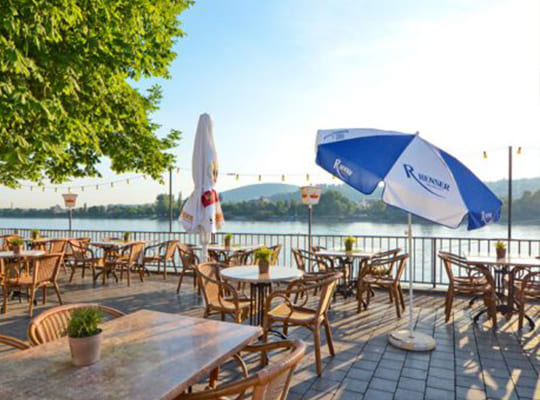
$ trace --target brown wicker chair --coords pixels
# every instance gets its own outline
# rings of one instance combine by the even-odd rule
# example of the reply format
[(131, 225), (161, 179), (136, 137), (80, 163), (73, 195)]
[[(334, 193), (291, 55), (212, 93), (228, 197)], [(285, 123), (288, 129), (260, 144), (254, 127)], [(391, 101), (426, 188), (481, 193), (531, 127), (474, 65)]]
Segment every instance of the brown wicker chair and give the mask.
[(220, 274), (220, 270), (228, 266), (224, 264), (211, 262), (199, 264), (196, 268), (197, 277), (205, 300), (205, 306), (204, 319), (212, 314), (219, 313), (223, 321), (226, 314), (232, 315), (234, 322), (241, 323), (248, 315), (251, 301), (238, 294), (237, 290), (231, 285), (221, 280)]
[(162, 265), (163, 267), (163, 279), (167, 279), (167, 266), (169, 262), (172, 263), (175, 273), (177, 273), (177, 267), (175, 261), (175, 255), (178, 248), (179, 242), (178, 240), (170, 240), (161, 243), (146, 247), (144, 251), (144, 256), (143, 261), (144, 265), (152, 263), (157, 264), (157, 272), (159, 273)]
[(20, 289), (25, 288), (28, 292), (29, 314), (31, 317), (33, 314), (34, 301), (36, 297), (36, 291), (41, 287), (43, 291), (43, 304), (45, 304), (47, 296), (47, 289), (52, 286), (58, 298), (59, 303), (63, 304), (59, 288), (57, 282), (58, 271), (63, 258), (62, 254), (48, 254), (32, 260), (32, 270), (30, 275), (22, 274), (14, 268), (7, 272), (3, 280), (3, 313), (7, 313), (8, 292), (15, 287)]
[(191, 247), (182, 243), (178, 245), (179, 256), (182, 262), (182, 270), (180, 274), (178, 283), (177, 288), (177, 293), (179, 293), (181, 288), (182, 283), (186, 272), (190, 272), (193, 277), (193, 287), (197, 287), (197, 280), (195, 267), (200, 263), (198, 256), (196, 255)]
[(514, 288), (515, 294), (514, 299), (518, 306), (518, 312), (519, 320), (518, 325), (519, 329), (522, 329), (525, 316), (525, 306), (528, 300), (540, 300), (540, 268), (527, 267), (515, 272), (517, 277), (514, 281)]
[(270, 265), (277, 265), (279, 261), (279, 256), (282, 248), (282, 244), (278, 244), (267, 248), (273, 252), (272, 257), (270, 261)]
[(449, 280), (449, 284), (445, 302), (445, 320), (449, 322), (454, 298), (457, 294), (467, 295), (472, 297), (479, 296), (483, 297), (485, 305), (495, 327), (497, 323), (496, 310), (496, 303), (495, 284), (492, 275), (487, 267), (478, 265), (470, 265), (466, 263), (464, 258), (458, 255), (443, 251), (439, 251), (439, 257), (443, 262)]
[(69, 282), (71, 283), (77, 268), (81, 268), (81, 278), (84, 280), (86, 268), (90, 269), (92, 277), (95, 276), (95, 269), (96, 265), (103, 265), (103, 257), (96, 257), (92, 248), (89, 247), (90, 240), (85, 238), (71, 239), (69, 242), (69, 255), (66, 253), (65, 260), (65, 264), (69, 266), (72, 270), (70, 275)]
[[(373, 287), (377, 287), (387, 289), (389, 293), (390, 301), (395, 303), (396, 313), (399, 319), (401, 316), (401, 309), (405, 310), (405, 306), (401, 288), (400, 281), (405, 269), (406, 263), (408, 259), (408, 254), (401, 254), (384, 258), (378, 257), (364, 264), (361, 269), (357, 284), (357, 312), (361, 311), (363, 305), (365, 309), (369, 305)], [(363, 297), (365, 292), (367, 296), (365, 303)]]
[(66, 248), (68, 241), (67, 239), (39, 239), (32, 242), (32, 249), (45, 251), (48, 254), (65, 254)]
[(0, 250), (3, 251), (7, 251), (12, 250), (12, 245), (10, 244), (10, 240), (15, 239), (22, 239), (19, 235), (15, 234), (8, 234), (6, 235), (0, 236), (0, 240), (2, 240), (2, 244), (0, 246)]
[(29, 339), (32, 345), (37, 346), (60, 338), (66, 336), (67, 327), (70, 319), (75, 309), (84, 308), (98, 308), (106, 317), (117, 318), (125, 315), (124, 313), (116, 309), (95, 303), (76, 303), (52, 308), (43, 312), (39, 315), (31, 320), (28, 326), (27, 333)]
[[(123, 248), (120, 254), (111, 254), (109, 259), (105, 260), (101, 271), (103, 283), (104, 285), (107, 276), (111, 273), (115, 277), (115, 281), (119, 281), (115, 271), (120, 270), (120, 280), (123, 280), (124, 270), (126, 273), (128, 286), (130, 286), (131, 278), (131, 270), (135, 268), (142, 283), (144, 279), (144, 269), (142, 265), (142, 260), (145, 244), (144, 242), (133, 242)], [(94, 287), (95, 285), (99, 274), (94, 275)], [(95, 267), (99, 268), (101, 267), (97, 266)]]
[[(14, 337), (2, 335), (0, 335), (0, 344), (16, 348), (16, 349), (23, 350), (30, 348), (30, 344), (29, 344)], [(0, 353), (1, 355), (1, 350)]]
[[(275, 291), (268, 296), (266, 300), (263, 327), (264, 331), (262, 341), (266, 342), (270, 330), (275, 323), (281, 323), (283, 327), (283, 333), (287, 335), (289, 326), (304, 326), (313, 332), (317, 374), (321, 376), (322, 370), (320, 335), (321, 324), (325, 328), (327, 343), (331, 356), (335, 355), (330, 324), (328, 317), (328, 310), (341, 273), (333, 273), (325, 276), (321, 276), (317, 279), (312, 278), (308, 281), (302, 280), (293, 281), (288, 285), (287, 289)], [(317, 306), (313, 308), (305, 307), (309, 299), (309, 295), (311, 291), (319, 293), (317, 297)], [(279, 305), (272, 308), (272, 302), (281, 301)]]
[(202, 400), (225, 399), (241, 399), (250, 398), (253, 400), (285, 400), (287, 397), (292, 377), (297, 366), (304, 356), (306, 348), (305, 344), (301, 341), (283, 341), (278, 342), (248, 346), (242, 350), (244, 352), (265, 354), (270, 351), (279, 351), (281, 355), (285, 351), (287, 352), (278, 360), (274, 361), (254, 374), (234, 382), (228, 383), (203, 392), (191, 393), (186, 393), (179, 396), (176, 400)]
[(319, 273), (325, 274), (334, 270), (333, 263), (331, 263), (327, 260), (321, 257), (316, 256), (314, 253), (301, 249), (297, 248), (292, 248), (291, 250), (294, 259), (298, 268), (306, 273), (306, 275), (315, 275)]

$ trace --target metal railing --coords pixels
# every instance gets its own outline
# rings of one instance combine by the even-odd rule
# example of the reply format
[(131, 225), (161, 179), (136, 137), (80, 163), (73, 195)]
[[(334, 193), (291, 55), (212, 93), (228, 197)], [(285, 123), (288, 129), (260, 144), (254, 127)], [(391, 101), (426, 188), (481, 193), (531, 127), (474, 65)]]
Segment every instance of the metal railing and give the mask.
[[(507, 243), (509, 254), (540, 257), (540, 239), (513, 239), (510, 244), (503, 238), (432, 237), (426, 236), (414, 236), (413, 241), (413, 247), (410, 260), (413, 266), (413, 283), (435, 288), (439, 286), (445, 286), (448, 282), (447, 276), (442, 263), (437, 255), (440, 250), (447, 251), (463, 255), (468, 253), (494, 255), (495, 251), (495, 243), (500, 240)], [(233, 244), (263, 244), (267, 246), (279, 244), (283, 246), (279, 260), (279, 264), (291, 266), (295, 263), (291, 255), (291, 248), (299, 248), (308, 249), (308, 235), (299, 233), (287, 234), (265, 233), (233, 233)], [(407, 236), (394, 236), (360, 235), (356, 237), (356, 248), (376, 251), (399, 247), (407, 250)], [(188, 243), (199, 244), (199, 235), (185, 232), (139, 231), (130, 231), (132, 239), (157, 242), (173, 239)], [(108, 236), (122, 238), (124, 231), (104, 230), (73, 230), (70, 234), (69, 230), (51, 229), (40, 229), (40, 234), (49, 237), (89, 237), (93, 240), (98, 240)], [(344, 248), (344, 235), (328, 235), (312, 235), (312, 245), (330, 248)], [(30, 237), (31, 229), (5, 228), (0, 228), (0, 235), (16, 233), (24, 237)], [(225, 232), (216, 233), (214, 238), (216, 242), (223, 243)], [(408, 268), (404, 275), (404, 281), (409, 279)]]

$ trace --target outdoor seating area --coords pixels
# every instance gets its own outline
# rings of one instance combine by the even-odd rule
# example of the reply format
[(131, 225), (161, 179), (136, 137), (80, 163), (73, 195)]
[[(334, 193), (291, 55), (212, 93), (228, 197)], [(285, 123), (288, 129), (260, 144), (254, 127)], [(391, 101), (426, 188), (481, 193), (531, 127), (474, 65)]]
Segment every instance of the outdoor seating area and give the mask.
[[(269, 272), (261, 273), (256, 260), (264, 246), (260, 243), (231, 246), (209, 244), (209, 261), (201, 264), (201, 246), (174, 239), (163, 241), (98, 239), (38, 239), (39, 246), (27, 239), (27, 249), (12, 250), (12, 234), (5, 236), (1, 257), (4, 306), (0, 319), (0, 357), (7, 357), (0, 365), (0, 381), (8, 379), (0, 394), (25, 399), (28, 394), (4, 369), (12, 362), (22, 363), (30, 374), (34, 367), (16, 352), (29, 351), (51, 370), (40, 377), (45, 393), (56, 398), (68, 398), (75, 388), (71, 382), (63, 391), (46, 383), (60, 361), (69, 356), (64, 338), (71, 317), (78, 308), (95, 308), (101, 310), (105, 335), (102, 365), (129, 365), (136, 371), (153, 361), (122, 356), (122, 346), (130, 347), (133, 340), (154, 354), (152, 359), (181, 368), (170, 356), (193, 351), (182, 347), (171, 328), (213, 320), (217, 325), (211, 329), (230, 329), (236, 341), (226, 336), (207, 336), (216, 350), (207, 360), (204, 351), (199, 355), (200, 371), (194, 367), (176, 375), (170, 369), (158, 378), (153, 372), (137, 383), (119, 373), (119, 386), (134, 398), (162, 398), (142, 388), (143, 384), (162, 385), (164, 391), (181, 399), (210, 399), (250, 390), (263, 396), (268, 387), (293, 399), (346, 399), (377, 398), (416, 399), (537, 398), (540, 363), (540, 339), (534, 321), (540, 318), (537, 269), (533, 257), (521, 257), (514, 274), (506, 267), (505, 277), (476, 258), (442, 251), (437, 254), (449, 275), (446, 290), (416, 292), (412, 312), (415, 330), (433, 336), (438, 346), (431, 352), (406, 352), (388, 343), (388, 334), (408, 326), (409, 294), (403, 287), (409, 255), (398, 248), (346, 251), (336, 248), (290, 249), (289, 264), (284, 263), (283, 244), (270, 245)], [(106, 342), (114, 337), (117, 350), (110, 354)], [(516, 306), (509, 311), (506, 299), (511, 292)], [(150, 339), (151, 329), (161, 332), (159, 342)], [(46, 300), (47, 289), (55, 290), (57, 298)], [(38, 288), (42, 289), (43, 304), (37, 304)], [(197, 327), (197, 342), (206, 340)], [(130, 273), (136, 273), (140, 279), (129, 280)], [(83, 378), (77, 377), (76, 384), (84, 386)], [(66, 380), (77, 370), (67, 371)]]

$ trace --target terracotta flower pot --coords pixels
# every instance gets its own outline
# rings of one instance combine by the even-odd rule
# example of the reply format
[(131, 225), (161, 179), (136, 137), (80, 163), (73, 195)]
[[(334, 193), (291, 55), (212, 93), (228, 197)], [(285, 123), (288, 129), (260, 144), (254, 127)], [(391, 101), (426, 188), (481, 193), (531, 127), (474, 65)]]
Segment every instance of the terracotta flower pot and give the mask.
[(497, 259), (504, 259), (506, 256), (506, 248), (496, 248), (496, 253)]
[(229, 238), (225, 238), (224, 243), (224, 247), (226, 248), (230, 248), (231, 244), (231, 239)]
[(13, 253), (17, 255), (21, 254), (22, 250), (23, 250), (23, 246), (19, 245), (20, 246), (14, 246), (13, 249)]
[(269, 271), (269, 262), (264, 260), (260, 260), (258, 261), (259, 273), (262, 274), (267, 274)]
[(345, 251), (348, 252), (352, 252), (352, 250), (353, 244), (351, 243), (345, 243)]
[(73, 365), (80, 367), (93, 364), (100, 360), (101, 352), (102, 332), (100, 329), (99, 333), (93, 336), (78, 338), (68, 337), (72, 358)]

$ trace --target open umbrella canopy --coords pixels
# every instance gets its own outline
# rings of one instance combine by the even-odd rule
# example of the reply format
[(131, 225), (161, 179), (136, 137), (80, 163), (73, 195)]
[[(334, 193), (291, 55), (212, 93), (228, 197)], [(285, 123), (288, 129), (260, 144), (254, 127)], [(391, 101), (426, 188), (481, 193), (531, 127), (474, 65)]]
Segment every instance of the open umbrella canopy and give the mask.
[(457, 159), (423, 139), (419, 135), (371, 129), (341, 129), (337, 130), (319, 130), (317, 134), (317, 150), (316, 163), (323, 168), (362, 193), (371, 194), (380, 183), (384, 181), (383, 202), (436, 223), (455, 228), (459, 226), (464, 217), (468, 215), (468, 230), (475, 229), (499, 220), (502, 202), (466, 167)]
[(204, 243), (208, 243), (209, 234), (214, 233), (224, 225), (224, 219), (218, 195), (215, 189), (218, 175), (218, 163), (216, 150), (213, 137), (213, 123), (211, 118), (207, 113), (200, 115), (195, 138), (192, 162), (192, 171), (194, 186), (193, 192), (190, 196), (185, 205), (180, 216), (183, 227), (189, 232), (201, 233), (201, 238)]

